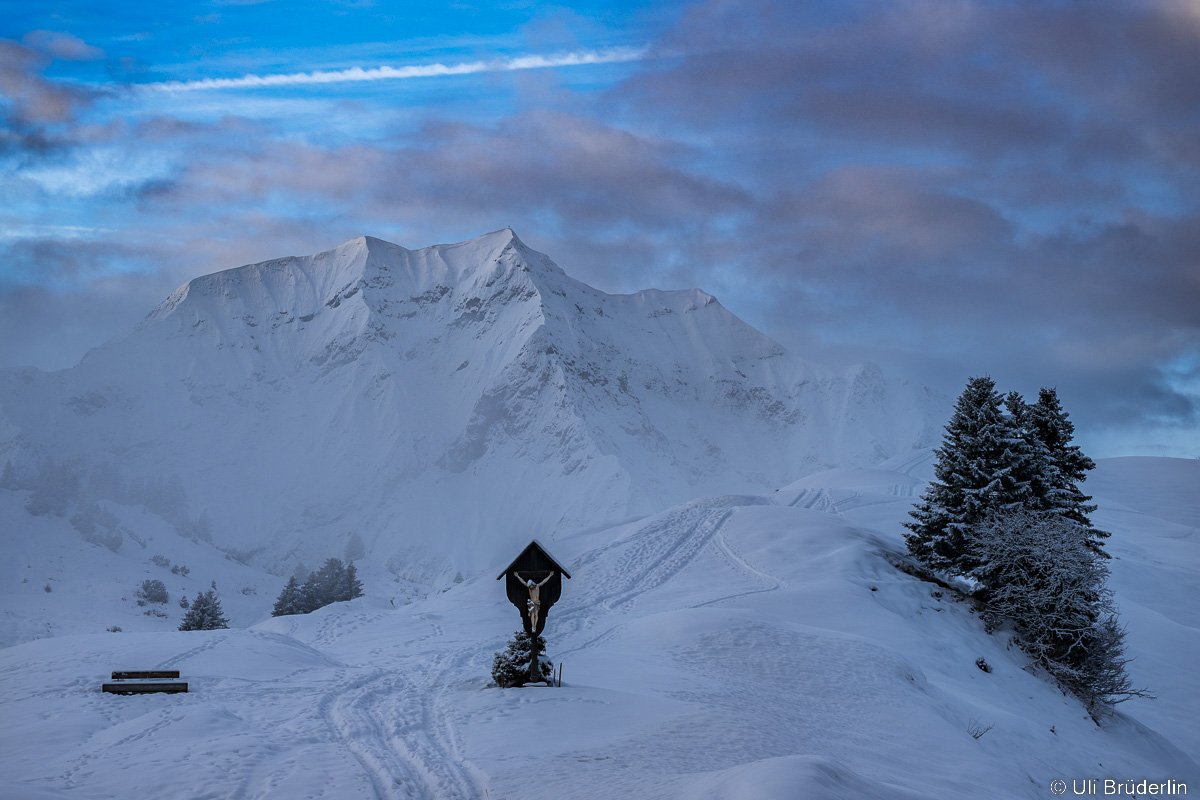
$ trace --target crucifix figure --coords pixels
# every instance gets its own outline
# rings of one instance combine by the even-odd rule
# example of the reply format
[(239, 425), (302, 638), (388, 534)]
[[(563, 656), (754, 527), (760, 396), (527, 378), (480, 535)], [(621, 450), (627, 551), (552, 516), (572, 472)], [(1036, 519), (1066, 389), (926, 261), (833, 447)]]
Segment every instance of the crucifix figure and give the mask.
[(550, 573), (540, 582), (536, 583), (530, 578), (524, 577), (520, 572), (514, 572), (515, 577), (525, 585), (529, 593), (529, 598), (526, 603), (529, 618), (531, 625), (531, 630), (537, 632), (541, 604), (540, 595), (541, 588), (550, 580), (554, 573)]

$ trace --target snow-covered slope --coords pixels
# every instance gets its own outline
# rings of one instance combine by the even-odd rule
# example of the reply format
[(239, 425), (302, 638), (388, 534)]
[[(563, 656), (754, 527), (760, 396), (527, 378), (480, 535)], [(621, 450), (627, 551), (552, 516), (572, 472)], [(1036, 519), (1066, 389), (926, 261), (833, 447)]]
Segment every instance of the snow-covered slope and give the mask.
[[(928, 451), (868, 470), (835, 469), (769, 494), (703, 497), (619, 526), (564, 537), (553, 548), (574, 574), (548, 619), (549, 656), (565, 665), (563, 688), (487, 689), (490, 659), (518, 623), (500, 585), (488, 574), (398, 609), (376, 594), (306, 616), (269, 619), (245, 629), (204, 633), (104, 634), (43, 639), (0, 651), (6, 722), (0, 734), (1, 795), (24, 798), (162, 797), (297, 798), (791, 798), (891, 800), (895, 798), (1047, 798), (1052, 780), (1180, 781), (1196, 792), (1200, 680), (1192, 667), (1200, 653), (1197, 463), (1160, 459), (1102, 461), (1089, 487), (1098, 497), (1098, 520), (1112, 531), (1112, 583), (1127, 624), (1134, 681), (1157, 692), (1159, 700), (1133, 700), (1098, 728), (1079, 704), (1027, 669), (1027, 661), (999, 635), (988, 635), (965, 606), (892, 566), (887, 555), (902, 548), (899, 528), (930, 460)], [(99, 694), (98, 685), (112, 668), (178, 667), (191, 682), (190, 694), (121, 698)]]
[(176, 290), (130, 334), (93, 351), (75, 368), (48, 374), (29, 369), (0, 372), (0, 469), (12, 464), (2, 486), (44, 496), (40, 513), (68, 519), (82, 513), (84, 535), (115, 542), (114, 530), (136, 531), (143, 505), (187, 537), (210, 542), (239, 560), (279, 573), (346, 551), (407, 581), (434, 586), (485, 569), (534, 534), (545, 536), (645, 514), (703, 493), (766, 490), (828, 465), (866, 465), (929, 443), (935, 434), (934, 402), (919, 389), (891, 382), (873, 365), (828, 371), (803, 362), (729, 313), (712, 297), (698, 290), (609, 295), (579, 283), (505, 229), (467, 242), (412, 250), (365, 236), (314, 256), (286, 258), (203, 276)]

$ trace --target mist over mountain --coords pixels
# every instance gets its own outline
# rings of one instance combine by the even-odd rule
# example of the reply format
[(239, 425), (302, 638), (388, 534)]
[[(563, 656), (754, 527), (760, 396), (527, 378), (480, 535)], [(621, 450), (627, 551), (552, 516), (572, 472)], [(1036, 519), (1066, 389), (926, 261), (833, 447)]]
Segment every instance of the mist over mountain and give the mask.
[(888, 380), (874, 364), (830, 370), (805, 362), (746, 324), (700, 289), (609, 295), (577, 281), (506, 228), (462, 243), (411, 250), (367, 236), (315, 255), (283, 258), (198, 277), (171, 294), (130, 333), (92, 351), (75, 367), (50, 374), (28, 369), (0, 372), (0, 456), (9, 466), (10, 482), (48, 496), (52, 514), (121, 517), (103, 503), (144, 506), (168, 520), (183, 536), (208, 540), (241, 561), (281, 573), (348, 547), (406, 580), (429, 584), (488, 567), (519, 542), (642, 515), (705, 493), (766, 491), (824, 467), (868, 465), (933, 443), (940, 421), (926, 391)]

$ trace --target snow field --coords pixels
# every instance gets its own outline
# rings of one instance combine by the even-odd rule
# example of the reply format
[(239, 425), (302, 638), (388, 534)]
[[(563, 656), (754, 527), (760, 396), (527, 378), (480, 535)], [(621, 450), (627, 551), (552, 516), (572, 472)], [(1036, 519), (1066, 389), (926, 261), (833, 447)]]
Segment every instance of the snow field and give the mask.
[[(48, 638), (0, 650), (6, 724), (0, 737), (6, 797), (416, 798), (697, 797), (933, 798), (1045, 796), (1054, 777), (1172, 778), (1200, 786), (1195, 721), (1200, 688), (1191, 665), (1197, 636), (1195, 528), (1152, 516), (1164, 484), (1160, 472), (1191, 467), (1155, 462), (1139, 484), (1137, 470), (1106, 488), (1097, 522), (1113, 531), (1113, 585), (1130, 633), (1134, 680), (1157, 691), (1158, 701), (1130, 701), (1104, 728), (1096, 728), (1078, 703), (1024, 668), (1027, 660), (1000, 635), (988, 635), (964, 605), (890, 566), (886, 551), (902, 548), (897, 527), (913, 501), (892, 491), (910, 478), (903, 470), (839, 471), (771, 495), (704, 498), (622, 525), (547, 542), (574, 574), (548, 618), (549, 658), (565, 662), (563, 688), (487, 689), (490, 661), (519, 623), (491, 573), (400, 608), (372, 595), (302, 616), (267, 619), (248, 628), (214, 632), (105, 634)], [(115, 697), (97, 691), (109, 670), (138, 667), (178, 667), (193, 686), (188, 695)], [(1172, 517), (1191, 514), (1184, 481), (1166, 504)], [(832, 498), (823, 508), (793, 502), (804, 491)], [(993, 667), (989, 674), (974, 666), (980, 656)]]

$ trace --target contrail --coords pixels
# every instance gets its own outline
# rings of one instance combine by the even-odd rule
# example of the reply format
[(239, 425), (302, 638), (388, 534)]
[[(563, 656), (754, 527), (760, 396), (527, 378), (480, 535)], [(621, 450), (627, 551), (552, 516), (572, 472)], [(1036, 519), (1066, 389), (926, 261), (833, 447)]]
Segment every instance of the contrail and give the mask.
[(634, 48), (616, 48), (594, 51), (579, 51), (546, 56), (535, 55), (451, 64), (438, 63), (397, 67), (383, 66), (366, 69), (359, 67), (340, 70), (305, 72), (270, 75), (247, 75), (235, 78), (216, 78), (187, 81), (172, 81), (146, 84), (139, 88), (144, 90), (178, 92), (188, 91), (290, 86), (406, 79), (527, 70), (546, 68), (637, 61), (646, 55), (647, 47)]

